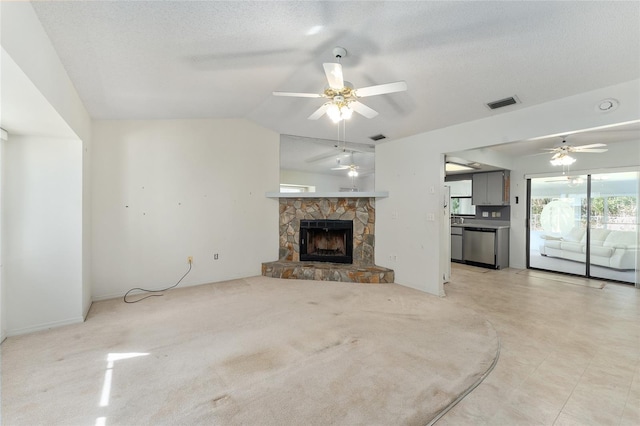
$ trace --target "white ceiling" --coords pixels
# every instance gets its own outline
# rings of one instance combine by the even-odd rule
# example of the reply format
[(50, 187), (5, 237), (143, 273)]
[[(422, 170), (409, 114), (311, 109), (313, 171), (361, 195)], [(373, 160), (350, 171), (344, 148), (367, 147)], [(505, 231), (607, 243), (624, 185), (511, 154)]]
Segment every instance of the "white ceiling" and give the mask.
[(0, 111), (0, 126), (10, 134), (28, 134), (32, 136), (42, 136), (58, 138), (77, 139), (76, 135), (65, 121), (59, 115), (42, 94), (22, 71), (4, 49), (0, 49), (0, 61), (2, 68), (0, 75), (0, 85), (2, 92)]
[[(98, 119), (248, 118), (281, 134), (336, 140), (336, 127), (326, 116), (314, 122), (306, 119), (322, 103), (321, 99), (273, 97), (272, 91), (321, 92), (326, 84), (321, 63), (334, 61), (331, 51), (336, 46), (346, 47), (348, 54), (342, 61), (345, 78), (358, 87), (405, 80), (409, 91), (363, 99), (364, 103), (381, 113), (371, 120), (356, 115), (346, 126), (346, 141), (371, 145), (370, 136), (382, 133), (390, 140), (517, 109), (640, 78), (640, 2), (567, 2), (553, 1), (483, 2), (423, 1), (355, 2), (283, 1), (271, 2), (215, 1), (76, 1), (72, 2), (36, 2), (32, 4), (91, 116)], [(517, 94), (522, 103), (492, 112), (485, 103)]]
[[(544, 156), (549, 159), (553, 154), (548, 150), (562, 145), (563, 141), (568, 145), (575, 147), (593, 144), (605, 144), (607, 150), (618, 144), (640, 141), (640, 119), (633, 122), (599, 128), (585, 129), (578, 131), (565, 133), (561, 135), (550, 135), (530, 140), (494, 145), (482, 148), (478, 151), (487, 151), (510, 158), (523, 157)], [(467, 165), (471, 164), (475, 170), (469, 171), (459, 171), (450, 172), (446, 174), (463, 174), (472, 172), (496, 170), (502, 168), (478, 162), (474, 159), (477, 154), (478, 150), (472, 150), (464, 152), (452, 152), (447, 154), (447, 161), (459, 164)], [(573, 157), (593, 154), (582, 153), (573, 155)]]

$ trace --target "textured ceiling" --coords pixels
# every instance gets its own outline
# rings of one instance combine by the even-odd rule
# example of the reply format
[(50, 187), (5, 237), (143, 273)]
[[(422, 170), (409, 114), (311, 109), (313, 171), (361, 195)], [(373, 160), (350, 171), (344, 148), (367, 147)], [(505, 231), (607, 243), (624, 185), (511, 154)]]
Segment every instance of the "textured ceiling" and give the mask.
[[(346, 47), (348, 54), (342, 61), (345, 79), (360, 87), (405, 79), (409, 91), (367, 98), (362, 102), (381, 113), (372, 120), (356, 115), (346, 126), (347, 141), (370, 144), (369, 136), (381, 133), (393, 139), (493, 115), (640, 78), (640, 2), (452, 2), (307, 2), (73, 1), (32, 3), (91, 116), (98, 119), (247, 118), (283, 134), (336, 140), (336, 127), (325, 117), (313, 122), (306, 118), (323, 103), (321, 99), (273, 97), (272, 91), (321, 92), (326, 84), (321, 63), (334, 61), (331, 51), (336, 46)], [(491, 112), (484, 103), (516, 94), (523, 103)]]

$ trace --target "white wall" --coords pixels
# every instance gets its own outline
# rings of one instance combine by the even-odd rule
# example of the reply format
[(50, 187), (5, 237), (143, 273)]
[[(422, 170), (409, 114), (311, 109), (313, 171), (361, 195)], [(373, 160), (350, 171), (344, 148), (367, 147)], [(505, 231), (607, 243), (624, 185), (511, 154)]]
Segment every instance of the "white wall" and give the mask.
[[(293, 184), (315, 186), (317, 192), (336, 192), (343, 188), (352, 188), (353, 184), (351, 178), (347, 176), (346, 169), (341, 176), (327, 175), (328, 174), (307, 173), (294, 170), (280, 170), (280, 183), (285, 184)], [(358, 176), (355, 180), (355, 185), (360, 192), (374, 191), (374, 179), (372, 174), (367, 176)]]
[(6, 327), (8, 335), (20, 334), (83, 320), (82, 293), (82, 146), (78, 140), (38, 138), (12, 135), (5, 147), (5, 168), (3, 225), (3, 261), (5, 272), (3, 283), (6, 287)]
[(5, 169), (5, 140), (0, 138), (0, 344), (7, 337), (6, 330), (6, 310), (5, 305), (6, 293), (5, 278), (4, 257), (4, 251), (3, 247), (4, 243), (4, 196)]
[[(58, 141), (61, 136), (74, 139), (74, 150), (89, 149), (91, 120), (80, 99), (38, 18), (29, 2), (0, 2), (0, 40), (2, 47), (2, 72), (2, 125), (12, 134)], [(75, 171), (77, 166), (83, 169), (83, 182), (77, 189), (82, 200), (84, 213), (77, 223), (84, 223), (82, 239), (78, 241), (82, 254), (76, 267), (81, 269), (80, 297), (83, 314), (87, 313), (90, 306), (90, 290), (89, 273), (90, 243), (89, 223), (90, 193), (88, 189), (88, 164), (82, 166), (84, 159), (80, 156), (73, 159), (79, 163), (70, 164), (69, 168)], [(75, 305), (65, 314), (51, 312), (53, 316), (46, 324), (54, 324), (60, 317), (77, 318)], [(6, 313), (8, 304), (12, 307), (17, 303), (7, 293), (1, 302)], [(67, 154), (65, 147), (60, 146), (61, 152), (51, 157), (54, 162)], [(6, 229), (13, 230), (15, 225), (5, 217), (2, 223)], [(13, 151), (5, 156), (4, 164), (13, 162)], [(51, 146), (47, 145), (42, 153), (50, 152)], [(7, 282), (6, 277), (2, 282), (3, 286), (14, 284)], [(5, 210), (12, 209), (12, 205), (5, 204)], [(5, 258), (8, 254), (6, 249), (1, 255)], [(67, 192), (67, 188), (60, 188), (63, 194)], [(0, 241), (4, 246), (8, 245), (6, 241)], [(23, 310), (30, 309), (22, 305)]]
[[(395, 270), (395, 282), (404, 285), (437, 295), (443, 295), (440, 278), (445, 271), (440, 271), (440, 251), (441, 225), (440, 218), (442, 193), (440, 188), (444, 183), (444, 156), (435, 152), (431, 146), (420, 142), (421, 137), (418, 136), (376, 146), (376, 188), (381, 191), (389, 191), (389, 197), (376, 199), (376, 244), (375, 263)], [(434, 221), (428, 221), (429, 215), (434, 215)], [(439, 168), (443, 176), (439, 178)]]
[(91, 248), (91, 225), (92, 221), (91, 212), (91, 190), (91, 142), (89, 136), (86, 140), (82, 141), (82, 155), (81, 159), (82, 163), (82, 198), (83, 200), (82, 211), (82, 294), (83, 318), (86, 318), (92, 303), (91, 261), (92, 257)]
[[(261, 274), (261, 262), (276, 260), (278, 255), (278, 201), (264, 197), (265, 193), (277, 189), (279, 182), (279, 135), (245, 120), (204, 120), (115, 121), (96, 121), (93, 126), (92, 149), (92, 275), (94, 300), (122, 296), (129, 288), (138, 287), (158, 289), (174, 284), (187, 270), (187, 256), (194, 256), (193, 270), (180, 285), (187, 286)], [(214, 253), (219, 253), (219, 260), (214, 260)]]
[[(394, 269), (396, 273), (396, 282), (437, 295), (443, 294), (444, 289), (440, 281), (443, 272), (440, 265), (441, 254), (438, 241), (449, 236), (442, 235), (443, 223), (427, 221), (430, 214), (440, 219), (439, 210), (442, 187), (444, 183), (443, 153), (483, 147), (502, 143), (513, 142), (611, 124), (637, 120), (640, 116), (640, 80), (629, 82), (510, 112), (497, 113), (491, 117), (376, 145), (376, 188), (389, 191), (389, 197), (377, 201), (376, 240), (376, 263)], [(599, 101), (606, 98), (617, 98), (621, 104), (617, 110), (606, 113), (599, 113), (595, 107)], [(510, 246), (523, 245), (522, 230), (512, 229)], [(514, 205), (514, 197), (519, 194), (522, 206), (522, 182), (515, 181), (511, 193), (511, 204)], [(512, 208), (512, 221), (522, 221), (522, 211)], [(395, 262), (388, 260), (390, 256), (397, 258)], [(640, 165), (640, 159), (630, 160)], [(430, 193), (432, 186), (437, 194)]]

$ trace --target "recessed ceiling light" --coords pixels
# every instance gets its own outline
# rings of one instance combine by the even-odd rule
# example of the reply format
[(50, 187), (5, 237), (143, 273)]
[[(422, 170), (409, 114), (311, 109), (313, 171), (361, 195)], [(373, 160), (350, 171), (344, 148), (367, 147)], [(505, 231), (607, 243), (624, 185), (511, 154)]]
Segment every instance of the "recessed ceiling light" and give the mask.
[(615, 110), (618, 107), (619, 103), (616, 99), (610, 98), (609, 99), (605, 99), (599, 102), (596, 106), (596, 110), (602, 112), (607, 112)]

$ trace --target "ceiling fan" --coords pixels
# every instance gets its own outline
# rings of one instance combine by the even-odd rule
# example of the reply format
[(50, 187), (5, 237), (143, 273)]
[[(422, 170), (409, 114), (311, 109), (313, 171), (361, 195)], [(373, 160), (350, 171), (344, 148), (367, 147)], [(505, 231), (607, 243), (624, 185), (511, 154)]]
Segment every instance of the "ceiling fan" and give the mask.
[[(351, 83), (343, 79), (342, 66), (338, 63), (324, 63), (323, 66), (328, 83), (328, 87), (321, 93), (272, 92), (276, 96), (284, 96), (329, 99), (313, 113), (308, 118), (315, 121), (326, 113), (335, 123), (350, 118), (354, 111), (370, 119), (378, 115), (378, 112), (358, 101), (359, 98), (403, 91), (407, 91), (407, 84), (403, 81), (389, 83), (360, 88), (354, 88)], [(347, 51), (341, 47), (337, 47), (332, 50), (337, 60), (347, 55)]]
[(602, 153), (608, 151), (605, 147), (608, 145), (600, 143), (577, 146), (568, 145), (566, 142), (566, 138), (563, 138), (561, 145), (553, 148), (546, 148), (545, 150), (549, 151), (553, 154), (550, 161), (552, 165), (560, 165), (567, 166), (572, 164), (577, 160), (569, 155), (571, 153)]
[(336, 159), (337, 167), (334, 167), (330, 169), (332, 170), (349, 170), (348, 175), (352, 177), (358, 176), (358, 172), (359, 166), (355, 165), (353, 158), (353, 154), (351, 157), (351, 161), (350, 165), (342, 164), (340, 158)]
[(347, 175), (352, 178), (361, 175), (365, 176), (371, 174), (371, 170), (362, 171), (359, 165), (356, 164), (353, 157), (354, 156), (352, 151), (350, 162), (349, 164), (342, 164), (342, 160), (340, 158), (336, 158), (337, 166), (330, 169), (333, 170), (348, 170)]

